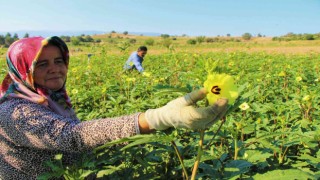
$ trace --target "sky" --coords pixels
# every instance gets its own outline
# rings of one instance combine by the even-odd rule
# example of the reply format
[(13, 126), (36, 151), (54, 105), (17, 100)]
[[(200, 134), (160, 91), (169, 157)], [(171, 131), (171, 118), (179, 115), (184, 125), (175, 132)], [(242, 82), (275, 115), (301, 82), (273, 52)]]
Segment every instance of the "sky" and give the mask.
[(173, 35), (204, 36), (225, 36), (229, 34), (232, 36), (240, 36), (245, 33), (249, 33), (255, 36), (259, 34), (267, 36), (280, 36), (289, 33), (320, 33), (320, 0), (156, 0), (44, 0), (0, 0), (0, 32), (29, 31), (89, 31), (93, 30), (107, 32), (115, 31), (121, 33), (125, 31), (132, 32), (149, 32)]

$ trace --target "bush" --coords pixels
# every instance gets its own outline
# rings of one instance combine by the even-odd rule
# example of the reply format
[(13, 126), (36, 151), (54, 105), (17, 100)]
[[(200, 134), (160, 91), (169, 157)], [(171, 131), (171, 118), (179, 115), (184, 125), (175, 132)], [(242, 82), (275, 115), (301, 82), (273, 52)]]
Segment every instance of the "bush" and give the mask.
[(189, 39), (187, 42), (187, 44), (195, 45), (197, 42), (195, 39)]
[(135, 44), (137, 40), (135, 39), (129, 39), (129, 43), (134, 44)]
[(80, 39), (77, 37), (72, 37), (71, 39), (71, 43), (74, 45), (79, 45), (80, 43)]
[(219, 39), (217, 38), (206, 38), (206, 42), (209, 43), (218, 42)]
[(198, 36), (197, 38), (196, 36), (196, 41), (200, 44), (205, 41), (205, 36)]
[(154, 39), (150, 38), (146, 40), (145, 39), (145, 44), (149, 46), (153, 46), (154, 44)]
[(305, 37), (306, 40), (315, 40), (314, 36), (311, 34), (306, 34)]

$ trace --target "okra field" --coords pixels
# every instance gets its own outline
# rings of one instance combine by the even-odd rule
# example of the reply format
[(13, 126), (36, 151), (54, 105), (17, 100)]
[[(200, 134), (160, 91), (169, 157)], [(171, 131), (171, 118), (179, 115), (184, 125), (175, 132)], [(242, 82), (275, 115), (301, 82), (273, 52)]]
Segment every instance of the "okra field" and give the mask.
[[(208, 75), (208, 69), (215, 72), (224, 73), (232, 76), (240, 90), (239, 99), (248, 106), (241, 109), (237, 103), (223, 120), (219, 121), (203, 132), (184, 129), (170, 129), (146, 135), (139, 135), (114, 141), (97, 148), (93, 151), (82, 155), (81, 161), (69, 166), (62, 164), (64, 156), (60, 155), (46, 164), (53, 170), (38, 178), (45, 179), (62, 176), (66, 179), (239, 179), (320, 179), (320, 173), (320, 58), (320, 40), (283, 42), (270, 40), (266, 41), (251, 40), (247, 41), (202, 43), (194, 45), (185, 43), (187, 37), (178, 37), (168, 45), (163, 38), (154, 37), (155, 44), (147, 46), (149, 50), (143, 63), (146, 74), (140, 74), (136, 71), (126, 72), (122, 68), (130, 53), (145, 44), (145, 40), (152, 37), (137, 36), (135, 43), (128, 43), (128, 38), (111, 38), (100, 34), (101, 43), (81, 43), (77, 45), (68, 42), (70, 53), (70, 61), (67, 82), (67, 90), (79, 118), (83, 121), (108, 117), (114, 117), (136, 113), (163, 106), (170, 101), (202, 86)], [(0, 77), (1, 81), (6, 73), (5, 56), (7, 48), (1, 47)], [(196, 105), (205, 107), (206, 101), (202, 100)], [(310, 46), (312, 50), (300, 50)]]

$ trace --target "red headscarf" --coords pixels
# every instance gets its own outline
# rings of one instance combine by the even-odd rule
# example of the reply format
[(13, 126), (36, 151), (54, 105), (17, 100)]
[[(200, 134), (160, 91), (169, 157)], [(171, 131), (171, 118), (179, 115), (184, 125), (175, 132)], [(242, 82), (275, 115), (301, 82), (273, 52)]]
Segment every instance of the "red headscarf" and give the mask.
[(39, 87), (34, 83), (34, 79), (33, 75), (35, 66), (39, 56), (42, 52), (42, 48), (48, 44), (56, 46), (60, 49), (67, 67), (69, 63), (69, 51), (67, 46), (63, 40), (56, 36), (47, 38), (39, 37), (24, 38), (19, 40), (15, 42), (9, 47), (6, 58), (9, 71), (5, 77), (0, 87), (0, 104), (7, 98), (22, 98), (45, 106), (51, 109), (57, 113), (66, 117), (75, 117), (74, 111), (71, 107), (70, 99), (68, 96), (64, 85), (60, 90), (56, 91), (52, 91), (43, 87)]

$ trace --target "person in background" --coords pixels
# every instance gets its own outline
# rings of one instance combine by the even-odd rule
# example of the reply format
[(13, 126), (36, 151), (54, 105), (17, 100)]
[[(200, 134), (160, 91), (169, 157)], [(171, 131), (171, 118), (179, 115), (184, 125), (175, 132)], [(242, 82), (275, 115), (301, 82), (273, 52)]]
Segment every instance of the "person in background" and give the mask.
[(142, 63), (146, 54), (147, 54), (147, 47), (145, 46), (140, 46), (137, 51), (131, 53), (131, 54), (125, 64), (123, 68), (126, 70), (131, 70), (135, 69), (139, 71), (141, 74), (144, 70), (143, 66), (142, 68)]
[(213, 106), (203, 107), (194, 107), (195, 103), (205, 97), (207, 93), (205, 89), (199, 89), (171, 101), (167, 104), (157, 109), (149, 109), (145, 112), (139, 112), (129, 115), (111, 118), (94, 119), (89, 121), (80, 121), (76, 115), (66, 89), (66, 83), (69, 60), (69, 51), (67, 45), (58, 37), (54, 36), (49, 38), (33, 37), (21, 39), (13, 43), (9, 48), (6, 56), (8, 71), (0, 87), (0, 179), (35, 179), (44, 172), (49, 172), (50, 168), (44, 165), (46, 161), (52, 160), (56, 154), (63, 154), (64, 165), (69, 165), (77, 161), (80, 153), (90, 152), (95, 148), (113, 140), (129, 137), (138, 134), (152, 133), (156, 130), (164, 130), (172, 127), (176, 128), (201, 129), (209, 128), (215, 122), (226, 114), (228, 99), (220, 99)]

